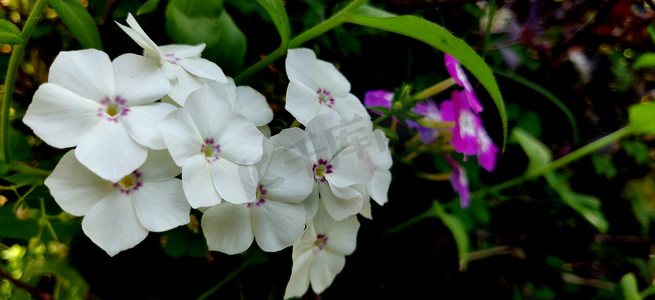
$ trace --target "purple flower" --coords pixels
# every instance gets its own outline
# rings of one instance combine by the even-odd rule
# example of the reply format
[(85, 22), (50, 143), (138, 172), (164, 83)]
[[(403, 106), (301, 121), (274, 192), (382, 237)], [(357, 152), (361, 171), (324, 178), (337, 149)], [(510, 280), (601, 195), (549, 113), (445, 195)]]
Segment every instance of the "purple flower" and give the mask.
[(369, 110), (375, 114), (382, 115), (382, 113), (370, 108), (375, 107), (385, 107), (391, 110), (393, 96), (393, 92), (388, 91), (380, 89), (381, 90), (372, 90), (365, 93), (364, 100), (365, 107), (369, 107)]
[(482, 125), (478, 129), (477, 138), (478, 136), (477, 145), (477, 158), (480, 165), (488, 171), (492, 172), (495, 168), (497, 156), (499, 149), (493, 142)]
[(456, 59), (448, 54), (445, 54), (445, 65), (449, 74), (455, 81), (459, 86), (464, 88), (464, 93), (466, 101), (470, 107), (476, 114), (483, 111), (483, 107), (478, 100), (475, 94), (474, 90), (460, 64)]
[(451, 141), (455, 150), (466, 155), (474, 155), (478, 153), (478, 136), (479, 128), (482, 126), (480, 118), (470, 109), (466, 102), (467, 100), (464, 92), (456, 91), (452, 91), (452, 100), (454, 105), (455, 125), (453, 129), (453, 136)]
[(464, 208), (468, 207), (470, 203), (470, 195), (467, 175), (465, 170), (449, 155), (444, 155), (449, 164), (452, 166), (453, 170), (450, 177), (450, 181), (452, 185), (454, 190), (459, 194), (461, 206)]

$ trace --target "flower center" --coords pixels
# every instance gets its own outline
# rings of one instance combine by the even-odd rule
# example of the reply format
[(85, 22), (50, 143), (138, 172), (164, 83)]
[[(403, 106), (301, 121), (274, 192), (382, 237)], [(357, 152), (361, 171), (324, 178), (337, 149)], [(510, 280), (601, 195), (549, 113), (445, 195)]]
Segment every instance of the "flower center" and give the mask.
[(319, 159), (318, 163), (314, 163), (312, 169), (314, 173), (314, 181), (317, 182), (324, 182), (327, 180), (324, 178), (325, 174), (329, 174), (333, 172), (332, 168), (334, 167), (330, 164), (329, 165), (327, 160)]
[(327, 243), (328, 237), (324, 234), (318, 234), (316, 239), (313, 245), (316, 248), (312, 251), (314, 251), (314, 255), (315, 254), (323, 250), (323, 249)]
[(129, 108), (125, 107), (126, 100), (119, 95), (117, 95), (112, 99), (107, 96), (99, 102), (103, 105), (98, 110), (97, 116), (106, 118), (108, 121), (117, 123), (119, 118), (119, 117), (126, 116), (130, 110)]
[(472, 113), (468, 111), (462, 111), (459, 115), (458, 119), (460, 130), (460, 136), (464, 137), (465, 136), (475, 136), (476, 128), (474, 120), (474, 117)]
[(319, 103), (326, 106), (330, 108), (334, 106), (335, 99), (331, 97), (330, 92), (329, 90), (319, 88), (317, 91)]
[(267, 201), (261, 196), (266, 195), (267, 191), (267, 190), (264, 189), (262, 184), (260, 184), (257, 189), (256, 193), (256, 197), (257, 201), (252, 203), (248, 203), (246, 207), (251, 208), (253, 205), (258, 206), (262, 205)]
[(177, 65), (177, 62), (181, 60), (181, 58), (176, 57), (175, 54), (171, 53), (169, 53), (164, 55), (165, 59), (170, 63), (174, 65)]
[(141, 181), (139, 181), (139, 177), (140, 178), (142, 174), (137, 171), (135, 171), (130, 174), (124, 177), (117, 182), (113, 184), (113, 186), (121, 189), (121, 193), (128, 195), (129, 195), (131, 191), (136, 191), (140, 187), (143, 185)]
[(219, 158), (218, 154), (220, 151), (220, 146), (219, 144), (215, 142), (213, 138), (206, 138), (201, 148), (201, 153), (204, 154), (205, 158), (208, 162), (212, 162), (218, 160)]

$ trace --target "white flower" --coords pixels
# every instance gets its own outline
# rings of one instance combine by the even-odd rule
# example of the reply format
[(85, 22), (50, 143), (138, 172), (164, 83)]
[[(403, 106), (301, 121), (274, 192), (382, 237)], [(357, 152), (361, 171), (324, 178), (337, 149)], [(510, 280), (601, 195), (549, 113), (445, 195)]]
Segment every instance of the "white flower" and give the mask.
[(104, 52), (92, 49), (77, 51), (61, 52), (51, 66), (48, 81), (37, 90), (23, 120), (33, 130), (36, 135), (52, 146), (59, 148), (64, 148), (76, 146), (75, 155), (80, 162), (102, 178), (115, 182), (127, 175), (146, 161), (147, 149), (164, 149), (165, 145), (156, 125), (170, 112), (176, 108), (171, 104), (155, 102), (167, 93), (170, 87), (169, 83), (155, 64), (149, 60), (134, 54), (125, 54), (118, 57), (112, 62)]
[(364, 196), (364, 204), (360, 214), (370, 219), (372, 218), (370, 202), (369, 197), (375, 201), (378, 205), (384, 205), (388, 200), (388, 192), (391, 181), (391, 175), (390, 168), (393, 162), (390, 151), (388, 147), (389, 140), (381, 130), (377, 129), (370, 133), (366, 141), (362, 142), (376, 167), (375, 173), (373, 175), (370, 182), (366, 184), (359, 185), (355, 188)]
[(357, 213), (362, 209), (364, 197), (357, 189), (357, 185), (370, 183), (377, 167), (370, 157), (365, 147), (360, 143), (370, 135), (372, 125), (370, 120), (359, 117), (348, 121), (341, 118), (334, 111), (316, 117), (308, 123), (305, 132), (297, 128), (285, 129), (277, 135), (277, 143), (298, 152), (312, 162), (312, 177), (315, 182), (314, 191), (305, 202), (309, 220), (317, 210), (319, 196), (328, 213), (336, 220), (342, 220)]
[(321, 294), (326, 288), (330, 286), (336, 275), (342, 271), (345, 265), (345, 255), (351, 254), (355, 249), (357, 232), (360, 225), (355, 215), (337, 222), (321, 209), (301, 237), (293, 246), (293, 263), (291, 275), (285, 291), (284, 299), (295, 297), (300, 297), (306, 293), (310, 282), (314, 293)]
[(273, 112), (263, 95), (249, 86), (236, 86), (233, 79), (228, 77), (226, 83), (212, 82), (207, 82), (208, 85), (231, 104), (233, 112), (241, 114), (257, 126), (265, 126), (273, 120)]
[(224, 202), (210, 208), (204, 213), (201, 224), (210, 250), (216, 250), (229, 254), (241, 253), (249, 248), (254, 238), (261, 249), (268, 252), (278, 251), (292, 245), (301, 235), (305, 227), (305, 209), (300, 202), (307, 197), (312, 190), (313, 182), (311, 178), (307, 176), (308, 171), (305, 164), (296, 152), (280, 147), (274, 149), (269, 141), (265, 140), (265, 153), (261, 161), (256, 165), (259, 173), (256, 202), (241, 204), (235, 204)]
[(174, 177), (180, 174), (180, 169), (172, 160), (167, 150), (149, 151), (148, 158), (144, 164), (130, 174), (115, 182), (104, 180), (79, 163), (72, 151), (65, 154), (45, 182), (55, 200), (63, 210), (72, 215), (83, 216), (82, 229), (91, 240), (111, 256), (135, 246), (146, 238), (149, 231), (160, 232), (188, 223), (190, 207), (184, 197), (180, 180)]
[(201, 44), (193, 46), (185, 45), (174, 45), (158, 46), (153, 42), (139, 25), (130, 13), (127, 18), (127, 23), (130, 27), (117, 23), (132, 39), (144, 49), (144, 56), (156, 62), (164, 73), (171, 83), (171, 88), (168, 96), (178, 104), (183, 107), (189, 94), (203, 86), (203, 80), (210, 80), (218, 82), (226, 82), (227, 80), (221, 68), (214, 63), (200, 57), (201, 53), (205, 48), (205, 44)]
[(356, 116), (371, 119), (366, 110), (357, 97), (350, 93), (350, 83), (336, 68), (333, 64), (317, 59), (313, 51), (305, 48), (287, 50), (286, 71), (290, 82), (287, 89), (285, 107), (302, 125), (307, 125), (315, 116), (335, 110), (343, 119), (350, 120)]
[(224, 200), (237, 204), (254, 202), (258, 177), (254, 164), (261, 160), (263, 135), (258, 131), (254, 124), (241, 115), (233, 113), (229, 102), (205, 85), (204, 87), (190, 94), (185, 106), (172, 112), (161, 122), (159, 126), (166, 144), (175, 162), (182, 167), (182, 177), (185, 196), (193, 208), (214, 206)]

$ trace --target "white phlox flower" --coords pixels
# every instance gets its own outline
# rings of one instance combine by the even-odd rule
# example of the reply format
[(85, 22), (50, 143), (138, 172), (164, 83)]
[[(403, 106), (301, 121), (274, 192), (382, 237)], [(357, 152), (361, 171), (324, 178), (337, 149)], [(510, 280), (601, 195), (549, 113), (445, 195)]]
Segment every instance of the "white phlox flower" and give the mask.
[(336, 220), (342, 220), (359, 212), (363, 208), (364, 197), (357, 189), (357, 185), (370, 183), (376, 171), (377, 167), (365, 147), (360, 143), (370, 135), (372, 125), (369, 119), (355, 118), (349, 121), (344, 120), (335, 112), (330, 112), (316, 117), (306, 125), (306, 133), (297, 128), (286, 129), (276, 135), (278, 143), (298, 152), (312, 162), (312, 170), (311, 175), (315, 183), (313, 192), (306, 201), (306, 208), (310, 218), (315, 213), (318, 206), (317, 202), (320, 197), (328, 213)]
[(343, 269), (345, 265), (345, 255), (349, 255), (355, 250), (357, 233), (360, 225), (356, 216), (351, 216), (341, 221), (335, 221), (323, 209), (319, 209), (315, 217), (301, 237), (293, 246), (293, 263), (291, 275), (285, 291), (284, 299), (295, 297), (300, 297), (306, 293), (310, 283), (315, 294), (321, 294), (326, 288), (330, 286), (334, 279)]
[(291, 113), (301, 124), (306, 125), (316, 116), (332, 111), (337, 112), (343, 119), (350, 120), (356, 116), (371, 119), (363, 105), (357, 97), (350, 93), (350, 83), (336, 68), (333, 64), (317, 59), (313, 51), (307, 48), (289, 49), (285, 63), (287, 75), (290, 81), (286, 93), (286, 104), (285, 109)]
[(225, 201), (208, 209), (203, 215), (201, 224), (210, 250), (215, 250), (230, 254), (236, 254), (247, 250), (252, 243), (254, 238), (261, 249), (268, 252), (275, 252), (292, 245), (300, 236), (305, 228), (305, 209), (300, 202), (306, 198), (312, 190), (313, 180), (307, 176), (307, 166), (296, 152), (280, 147), (273, 149), (271, 142), (264, 139), (265, 150), (262, 160), (256, 164), (259, 176), (256, 194), (256, 201), (242, 204), (235, 204)]
[(189, 94), (202, 86), (204, 81), (207, 80), (226, 83), (227, 79), (221, 68), (214, 63), (206, 59), (201, 58), (201, 53), (204, 49), (206, 45), (204, 43), (193, 46), (187, 45), (171, 45), (159, 46), (152, 41), (140, 26), (132, 15), (128, 14), (127, 21), (128, 27), (116, 22), (124, 32), (125, 32), (140, 46), (144, 49), (144, 56), (156, 62), (171, 83), (171, 88), (168, 96), (178, 105), (183, 106)]
[(265, 97), (260, 93), (251, 87), (247, 86), (236, 86), (233, 79), (228, 76), (227, 82), (223, 83), (212, 81), (205, 82), (222, 97), (228, 100), (232, 107), (233, 112), (241, 114), (256, 125), (266, 135), (270, 137), (270, 130), (267, 125), (272, 121), (274, 115), (272, 110), (268, 104)]
[(148, 148), (160, 150), (165, 148), (164, 142), (157, 128), (157, 124), (170, 112), (176, 108), (172, 105), (156, 101), (169, 91), (170, 85), (156, 65), (149, 60), (134, 54), (124, 54), (111, 61), (106, 53), (93, 49), (60, 53), (51, 66), (47, 83), (42, 84), (36, 92), (23, 120), (34, 132), (40, 138), (53, 147), (64, 148), (76, 146), (75, 155), (80, 162), (102, 178), (115, 182), (127, 175), (141, 165), (146, 159)]
[(355, 188), (364, 196), (364, 202), (362, 210), (360, 214), (370, 219), (372, 218), (370, 200), (371, 198), (379, 205), (384, 205), (388, 200), (388, 192), (391, 181), (391, 175), (390, 168), (392, 165), (392, 157), (388, 146), (389, 140), (381, 130), (377, 129), (370, 133), (366, 140), (361, 142), (364, 146), (376, 168), (370, 182), (366, 184), (359, 185)]
[(114, 182), (102, 179), (79, 162), (71, 150), (65, 154), (45, 182), (55, 200), (64, 211), (75, 216), (84, 216), (82, 223), (83, 232), (96, 244), (111, 256), (135, 246), (145, 239), (149, 231), (160, 232), (189, 223), (190, 206), (184, 198), (181, 181), (174, 177), (180, 174), (180, 169), (173, 161), (166, 150), (151, 150), (145, 163), (123, 178)]
[(254, 124), (241, 115), (233, 113), (229, 102), (207, 86), (190, 94), (184, 108), (175, 109), (159, 124), (166, 146), (177, 164), (182, 167), (182, 177), (184, 192), (189, 202), (193, 208), (214, 206), (224, 200), (237, 204), (241, 204), (255, 201), (258, 177), (257, 171), (254, 165), (261, 159), (263, 151), (262, 144), (264, 137)]

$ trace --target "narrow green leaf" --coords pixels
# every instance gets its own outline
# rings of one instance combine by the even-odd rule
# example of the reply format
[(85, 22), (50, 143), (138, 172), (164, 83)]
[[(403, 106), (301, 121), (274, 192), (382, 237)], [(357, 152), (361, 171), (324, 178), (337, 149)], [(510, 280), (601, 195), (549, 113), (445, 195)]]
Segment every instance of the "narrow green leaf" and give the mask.
[(632, 273), (628, 273), (621, 278), (620, 283), (621, 289), (622, 287), (623, 294), (626, 300), (641, 300), (642, 298), (638, 290), (638, 286), (636, 276)]
[(96, 23), (85, 7), (77, 0), (50, 0), (49, 2), (52, 7), (59, 15), (63, 21), (68, 27), (71, 32), (84, 48), (94, 48), (102, 50), (102, 43)]
[(286, 49), (290, 38), (290, 30), (289, 21), (283, 1), (278, 0), (256, 0), (266, 11), (271, 18), (281, 38), (280, 49)]
[(21, 36), (21, 32), (19, 28), (13, 23), (9, 21), (4, 19), (0, 19), (0, 43), (13, 44), (23, 44), (23, 39)]
[(460, 259), (464, 259), (469, 251), (470, 240), (465, 226), (461, 220), (455, 216), (446, 212), (445, 208), (437, 201), (433, 201), (433, 209), (437, 215), (441, 220), (446, 227), (450, 230), (455, 240), (457, 247), (458, 252)]
[(546, 166), (552, 159), (552, 154), (550, 150), (544, 145), (520, 127), (517, 127), (512, 130), (512, 136), (521, 146), (529, 159), (529, 164), (526, 173), (536, 169)]
[(634, 69), (652, 68), (655, 67), (655, 53), (651, 52), (647, 52), (639, 56), (632, 65), (631, 68)]
[(156, 10), (158, 6), (159, 2), (159, 0), (147, 0), (144, 4), (140, 6), (136, 13), (136, 15), (148, 14)]
[(655, 102), (650, 102), (646, 103), (641, 103), (634, 105), (629, 108), (629, 119), (631, 127), (635, 133), (646, 133), (655, 134)]
[(489, 93), (495, 103), (500, 116), (503, 128), (503, 149), (507, 136), (507, 118), (501, 93), (491, 70), (481, 57), (464, 41), (456, 37), (450, 32), (437, 24), (415, 16), (406, 15), (398, 16), (394, 16), (381, 10), (370, 7), (362, 8), (345, 15), (345, 22), (351, 23), (383, 30), (407, 36), (421, 41), (441, 51), (449, 54), (454, 57), (476, 77)]

